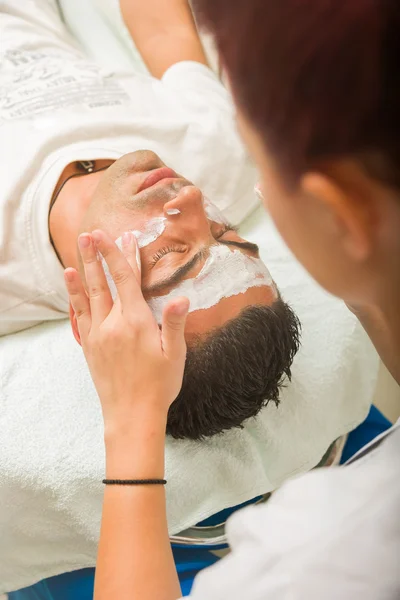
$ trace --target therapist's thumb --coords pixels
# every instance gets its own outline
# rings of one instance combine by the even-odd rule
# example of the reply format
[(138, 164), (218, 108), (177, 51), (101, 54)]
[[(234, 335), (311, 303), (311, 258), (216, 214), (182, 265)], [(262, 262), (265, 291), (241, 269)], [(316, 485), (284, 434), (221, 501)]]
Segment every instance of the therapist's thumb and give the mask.
[(167, 304), (163, 311), (162, 324), (162, 344), (165, 356), (174, 360), (182, 358), (184, 360), (186, 353), (186, 344), (184, 334), (186, 320), (189, 308), (189, 300), (184, 297), (177, 298)]

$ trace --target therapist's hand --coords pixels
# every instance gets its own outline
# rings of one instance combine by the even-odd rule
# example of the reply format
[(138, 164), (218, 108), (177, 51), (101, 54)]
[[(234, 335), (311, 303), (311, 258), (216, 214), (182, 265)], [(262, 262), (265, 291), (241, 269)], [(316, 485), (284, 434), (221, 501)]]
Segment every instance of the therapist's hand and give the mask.
[[(186, 353), (184, 330), (189, 304), (187, 298), (178, 298), (170, 302), (164, 309), (161, 331), (141, 293), (140, 270), (136, 260), (137, 247), (135, 238), (131, 233), (123, 234), (122, 252), (103, 231), (97, 230), (90, 234), (82, 234), (79, 238), (79, 247), (84, 266), (86, 287), (75, 269), (67, 268), (64, 274), (71, 304), (76, 316), (82, 347), (102, 405), (106, 433), (132, 427), (132, 423), (144, 423), (143, 415), (150, 417), (156, 415), (166, 422), (168, 410), (181, 389)], [(117, 288), (118, 296), (113, 303), (98, 252), (104, 257)]]

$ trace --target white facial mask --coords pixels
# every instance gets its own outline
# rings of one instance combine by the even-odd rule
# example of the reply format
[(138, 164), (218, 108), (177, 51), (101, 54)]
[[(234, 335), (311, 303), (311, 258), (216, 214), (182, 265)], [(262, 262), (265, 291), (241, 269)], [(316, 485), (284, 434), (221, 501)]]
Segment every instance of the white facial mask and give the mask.
[(189, 297), (190, 302), (189, 312), (206, 309), (217, 304), (221, 299), (231, 297), (245, 292), (251, 287), (273, 286), (273, 281), (267, 268), (262, 261), (244, 254), (238, 250), (231, 251), (228, 247), (220, 245), (210, 247), (210, 255), (200, 272), (195, 278), (185, 280), (168, 294), (163, 296), (151, 299), (148, 303), (158, 323), (161, 324), (163, 307), (172, 299), (181, 296)]
[(216, 205), (213, 204), (209, 199), (204, 196), (203, 198), (204, 208), (206, 215), (208, 219), (219, 224), (228, 225), (229, 223), (223, 214)]
[[(167, 219), (163, 217), (157, 217), (148, 221), (145, 226), (144, 231), (132, 230), (131, 232), (135, 237), (137, 241), (136, 260), (139, 270), (141, 270), (141, 262), (139, 249), (148, 245), (157, 239), (163, 232), (165, 228)], [(113, 300), (115, 300), (117, 293), (116, 287), (104, 258), (100, 256), (107, 282), (108, 283)], [(119, 237), (115, 242), (118, 248), (122, 250), (122, 237)]]
[[(253, 287), (272, 286), (276, 295), (276, 290), (271, 276), (267, 268), (261, 259), (251, 257), (237, 250), (230, 250), (227, 246), (215, 245), (210, 248), (210, 254), (199, 274), (195, 277), (184, 281), (169, 293), (165, 295), (151, 299), (148, 303), (158, 323), (162, 322), (162, 312), (165, 305), (174, 298), (181, 296), (189, 297), (190, 303), (189, 312), (207, 309), (219, 303), (220, 300), (243, 293)], [(132, 230), (137, 240), (139, 249), (146, 246), (157, 239), (165, 229), (166, 218), (160, 217), (148, 221), (144, 231)], [(227, 223), (220, 210), (205, 199), (206, 212), (209, 219), (222, 224)], [(105, 260), (101, 257), (102, 263), (111, 294), (114, 301), (117, 295), (117, 290)], [(140, 255), (137, 250), (136, 259), (139, 269), (141, 269)], [(122, 244), (121, 237), (114, 242), (121, 250)]]
[[(162, 234), (165, 229), (167, 219), (164, 217), (158, 217), (151, 219), (146, 223), (143, 231), (135, 230), (131, 231), (137, 240), (139, 248), (145, 247), (157, 239)], [(121, 240), (119, 237), (117, 241)]]

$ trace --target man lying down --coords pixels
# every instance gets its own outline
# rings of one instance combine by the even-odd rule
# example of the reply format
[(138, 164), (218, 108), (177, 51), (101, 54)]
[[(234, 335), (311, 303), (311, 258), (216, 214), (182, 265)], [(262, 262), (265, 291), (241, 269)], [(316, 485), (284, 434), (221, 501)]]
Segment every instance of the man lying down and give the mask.
[[(175, 437), (202, 438), (242, 424), (245, 419), (254, 415), (270, 401), (278, 402), (279, 388), (289, 371), (298, 343), (298, 323), (291, 309), (283, 302), (254, 244), (244, 241), (212, 202), (204, 198), (201, 189), (163, 163), (152, 150), (123, 151), (128, 148), (156, 147), (196, 177), (214, 196), (210, 199), (232, 208), (236, 222), (255, 204), (252, 197), (255, 174), (235, 133), (229, 97), (207, 66), (192, 62), (175, 66), (188, 69), (181, 76), (189, 81), (177, 100), (164, 83), (132, 75), (128, 95), (112, 77), (105, 77), (72, 45), (54, 4), (43, 1), (10, 3), (1, 21), (4, 55), (2, 62), (1, 144), (3, 169), (1, 200), (2, 220), (1, 253), (5, 260), (0, 267), (0, 332), (6, 334), (48, 319), (65, 316), (68, 305), (61, 267), (78, 265), (76, 238), (80, 232), (102, 227), (115, 240), (128, 230), (134, 230), (139, 241), (143, 292), (158, 320), (164, 303), (174, 295), (188, 295), (192, 301), (187, 326), (188, 358), (183, 388), (171, 412), (167, 430)], [(192, 106), (193, 91), (203, 91)], [(74, 314), (70, 314), (74, 331), (78, 339)], [(171, 67), (169, 77), (175, 76)]]

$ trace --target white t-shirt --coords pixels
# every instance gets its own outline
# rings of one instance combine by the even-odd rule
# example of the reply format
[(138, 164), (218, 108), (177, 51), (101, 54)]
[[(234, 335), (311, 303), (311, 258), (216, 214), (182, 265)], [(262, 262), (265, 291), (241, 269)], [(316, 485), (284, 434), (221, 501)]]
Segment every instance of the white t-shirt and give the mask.
[(49, 203), (56, 184), (66, 165), (77, 160), (115, 159), (128, 152), (140, 149), (150, 149), (158, 153), (163, 161), (199, 186), (227, 215), (230, 221), (238, 223), (258, 204), (253, 194), (256, 172), (236, 132), (233, 106), (229, 95), (210, 69), (198, 63), (182, 62), (171, 67), (160, 81), (143, 74), (116, 74), (104, 71), (86, 57), (68, 33), (60, 18), (55, 0), (0, 0), (0, 335), (17, 331), (45, 320), (65, 317), (68, 307), (61, 266), (50, 243), (48, 229)]
[(348, 466), (316, 470), (286, 484), (274, 494), (266, 506), (247, 508), (232, 517), (227, 524), (228, 539), (233, 553), (214, 566), (199, 574), (195, 582), (191, 600), (400, 600), (400, 427), (396, 428), (377, 449)]

